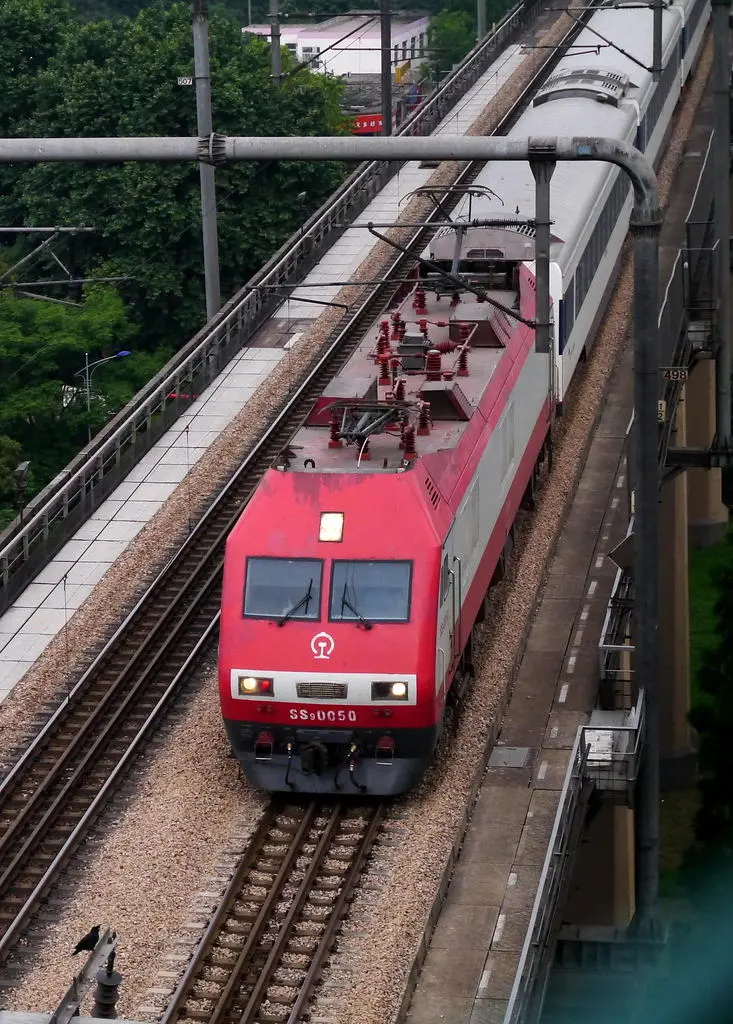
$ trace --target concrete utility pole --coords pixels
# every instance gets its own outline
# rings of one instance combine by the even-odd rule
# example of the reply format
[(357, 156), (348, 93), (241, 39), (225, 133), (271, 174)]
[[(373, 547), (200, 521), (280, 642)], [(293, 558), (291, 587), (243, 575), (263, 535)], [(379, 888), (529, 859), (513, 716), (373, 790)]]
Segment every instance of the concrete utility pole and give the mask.
[(275, 85), (280, 87), (281, 81), (281, 38), (279, 14), (279, 0), (269, 0), (269, 13), (271, 29), (270, 37), (271, 39), (271, 58), (272, 78)]
[[(199, 167), (200, 177), (202, 231), (207, 321), (216, 315), (221, 306), (215, 179), (214, 166), (202, 162)], [(208, 13), (206, 0), (192, 0), (192, 20), (194, 55), (194, 68), (198, 134), (202, 137), (211, 136), (213, 129), (212, 123), (208, 33)]]
[(381, 30), (381, 83), (382, 117), (383, 121), (382, 136), (392, 136), (392, 40), (391, 23), (390, 0), (381, 0), (380, 18)]
[(714, 130), (713, 151), (715, 185), (714, 202), (716, 233), (719, 240), (719, 306), (718, 329), (719, 347), (716, 359), (716, 421), (717, 447), (724, 448), (730, 444), (731, 434), (731, 305), (730, 282), (730, 138), (729, 49), (731, 0), (712, 0), (714, 52), (713, 79)]
[(487, 0), (477, 0), (477, 6), (476, 10), (477, 16), (477, 40), (479, 43), (483, 40), (487, 33)]

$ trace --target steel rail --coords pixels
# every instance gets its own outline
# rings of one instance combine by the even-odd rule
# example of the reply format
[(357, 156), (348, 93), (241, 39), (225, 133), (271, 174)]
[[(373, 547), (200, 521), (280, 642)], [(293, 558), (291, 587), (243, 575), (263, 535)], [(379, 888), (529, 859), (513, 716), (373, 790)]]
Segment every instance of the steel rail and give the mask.
[(4, 962), (31, 916), (48, 889), (52, 885), (98, 815), (105, 807), (109, 798), (133, 763), (174, 696), (180, 695), (181, 684), (187, 674), (196, 664), (199, 657), (213, 639), (218, 625), (218, 615), (201, 637), (193, 650), (147, 717), (123, 756), (72, 831), (39, 880), (12, 923), (0, 939), (0, 963)]
[[(81, 702), (95, 678), (120, 647), (132, 645), (128, 656), (132, 667), (140, 659), (152, 632), (154, 640), (173, 614), (170, 608), (143, 626), (143, 637), (135, 637), (134, 631), (146, 611), (157, 602), (168, 577), (172, 580), (173, 595), (168, 599), (174, 606), (192, 600), (186, 616), (193, 618), (200, 614), (204, 596), (215, 597), (200, 628), (209, 630), (218, 610), (218, 581), (223, 561), (223, 541), (257, 483), (257, 476), (272, 462), (273, 455), (282, 448), (304, 414), (309, 398), (320, 392), (323, 383), (333, 375), (336, 362), (345, 360), (355, 344), (363, 330), (379, 312), (393, 288), (391, 278), (413, 259), (399, 253), (387, 270), (383, 285), (365, 296), (354, 314), (350, 314), (300, 388), (285, 404), (176, 555), (160, 574), (71, 692), (67, 700), (53, 715), (0, 785), (0, 802), (12, 800), (12, 791), (19, 783), (22, 775), (37, 764), (43, 764), (42, 751), (56, 730), (62, 729), (69, 711)], [(509, 124), (558, 55), (554, 54), (535, 75), (502, 123)], [(61, 801), (56, 799), (52, 804), (53, 812), (45, 815), (22, 851), (25, 855), (61, 811)], [(185, 644), (174, 645), (170, 634), (161, 645), (146, 677), (150, 678), (153, 669), (166, 653), (169, 660), (179, 656), (175, 646), (185, 650)], [(463, 181), (478, 173), (481, 164), (466, 164), (457, 180)], [(431, 229), (430, 224), (413, 235), (411, 246), (423, 245)], [(115, 675), (115, 693), (129, 679), (130, 669)], [(190, 598), (195, 582), (191, 577), (197, 572), (205, 576), (204, 585)], [(182, 635), (190, 642), (197, 638), (185, 637), (180, 621), (173, 629), (172, 637)], [(24, 816), (25, 821), (40, 799), (25, 800), (30, 809)], [(64, 768), (60, 763), (53, 766), (53, 778), (57, 779)], [(92, 747), (96, 753), (104, 749), (102, 738)], [(12, 862), (16, 868), (22, 863), (22, 857), (14, 856)], [(81, 746), (73, 737), (68, 745), (73, 748)], [(113, 730), (111, 723), (102, 734), (108, 737)], [(580, 30), (573, 26), (565, 41)], [(63, 791), (68, 797), (74, 790), (68, 785)], [(83, 778), (81, 767), (75, 773), (75, 778)], [(86, 758), (82, 766), (89, 767), (92, 758)], [(176, 584), (175, 575), (179, 571), (183, 576)], [(10, 873), (5, 872), (5, 885), (10, 881)], [(192, 560), (195, 564), (194, 574), (188, 566)], [(107, 704), (107, 700), (99, 700), (100, 709)], [(16, 922), (12, 922), (13, 935), (17, 933)], [(14, 837), (21, 825), (13, 825)], [(196, 550), (200, 539), (204, 550)], [(0, 852), (8, 848), (0, 842)], [(434, 217), (444, 215), (435, 210)], [(213, 526), (214, 536), (208, 536)], [(83, 726), (85, 737), (89, 730)]]
[[(319, 890), (318, 881), (324, 874), (339, 873), (338, 891), (328, 906), (321, 934), (313, 937), (315, 949), (302, 951), (310, 960), (287, 1020), (295, 1021), (311, 994), (341, 926), (349, 902), (381, 826), (385, 808), (383, 803), (357, 808), (361, 814), (368, 816), (360, 835), (351, 843), (350, 863), (342, 873), (323, 865), (332, 856), (333, 844), (345, 844), (338, 835), (349, 820), (350, 805), (340, 801), (328, 810), (328, 820), (321, 826), (316, 826), (316, 815), (323, 809), (319, 800), (309, 804), (242, 946), (235, 962), (226, 965), (215, 957), (216, 945), (226, 934), (234, 908), (242, 897), (242, 892), (277, 819), (290, 804), (286, 798), (277, 798), (270, 806), (226, 888), (221, 900), (161, 1017), (161, 1024), (177, 1024), (182, 1020), (204, 1020), (211, 1024), (252, 1024), (259, 1019), (262, 1005), (293, 939), (298, 925), (303, 921), (306, 906)], [(305, 868), (282, 919), (277, 919), (277, 930), (271, 946), (262, 946), (261, 941), (277, 916), (283, 887), (310, 831), (317, 827), (321, 830)], [(212, 982), (204, 975), (213, 966), (230, 972), (217, 997), (210, 991), (196, 991), (200, 982)], [(216, 1002), (209, 1010), (190, 1009), (190, 1000)], [(256, 961), (266, 952), (264, 964)], [(295, 987), (295, 983), (289, 980), (288, 987)]]
[[(401, 166), (383, 160), (361, 163), (336, 192), (280, 248), (269, 262), (228, 302), (114, 418), (80, 454), (25, 508), (23, 519), (17, 518), (0, 536), (0, 613), (5, 609), (79, 525), (99, 506), (123, 476), (192, 403), (193, 395), (207, 386), (282, 302), (267, 289), (301, 280), (320, 255), (329, 248)], [(482, 75), (503, 46), (508, 45), (536, 16), (540, 0), (515, 4), (496, 26), (496, 30), (467, 55), (463, 62), (400, 128), (396, 135), (418, 136), (432, 133), (442, 118)]]
[(374, 815), (336, 901), (324, 933), (287, 1019), (283, 1024), (298, 1024), (315, 985), (319, 982), (324, 963), (330, 952), (339, 930), (360, 875), (370, 852), (384, 816), (384, 805), (380, 805)]
[[(179, 1016), (194, 987), (201, 963), (209, 956), (218, 937), (260, 852), (284, 805), (281, 801), (275, 799), (268, 806), (254, 834), (250, 839), (245, 853), (240, 860), (213, 915), (207, 924), (206, 929), (194, 954), (190, 960), (162, 1017), (160, 1024), (169, 1024)], [(300, 830), (305, 826), (306, 832), (312, 822), (315, 803), (310, 807), (311, 813), (305, 814), (293, 843), (294, 848), (300, 849), (305, 838), (299, 840)], [(287, 856), (283, 861), (283, 869), (288, 871), (291, 861)], [(259, 925), (259, 915), (253, 926), (252, 935)]]
[[(332, 811), (314, 852), (313, 856), (283, 921), (264, 965), (259, 973), (240, 1019), (240, 1024), (253, 1024), (282, 957), (293, 934), (294, 927), (305, 905), (320, 871), (328, 849), (337, 832), (343, 817), (344, 809), (342, 804), (337, 804)], [(225, 1017), (226, 1010), (219, 1011), (218, 1006), (212, 1021), (220, 1021)], [(241, 974), (237, 979), (238, 984), (241, 980)]]

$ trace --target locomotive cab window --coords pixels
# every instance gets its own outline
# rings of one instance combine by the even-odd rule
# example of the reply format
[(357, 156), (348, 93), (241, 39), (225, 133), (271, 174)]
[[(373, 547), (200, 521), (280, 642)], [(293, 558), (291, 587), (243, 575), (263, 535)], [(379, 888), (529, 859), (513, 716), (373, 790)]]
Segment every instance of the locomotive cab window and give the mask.
[(264, 557), (249, 557), (247, 561), (243, 613), (245, 617), (284, 620), (318, 620), (320, 616), (320, 607), (322, 572), (322, 562), (317, 560)]
[(412, 563), (404, 561), (346, 561), (334, 560), (332, 568), (330, 607), (330, 621), (377, 622), (407, 622), (409, 618)]

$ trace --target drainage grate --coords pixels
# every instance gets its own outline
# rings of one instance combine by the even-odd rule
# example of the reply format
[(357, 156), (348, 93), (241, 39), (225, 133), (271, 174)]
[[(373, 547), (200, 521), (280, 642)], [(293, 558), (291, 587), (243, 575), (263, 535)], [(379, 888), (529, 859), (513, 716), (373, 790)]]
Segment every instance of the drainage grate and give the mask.
[(491, 753), (488, 765), (489, 768), (522, 768), (527, 766), (531, 748), (523, 747), (496, 746)]

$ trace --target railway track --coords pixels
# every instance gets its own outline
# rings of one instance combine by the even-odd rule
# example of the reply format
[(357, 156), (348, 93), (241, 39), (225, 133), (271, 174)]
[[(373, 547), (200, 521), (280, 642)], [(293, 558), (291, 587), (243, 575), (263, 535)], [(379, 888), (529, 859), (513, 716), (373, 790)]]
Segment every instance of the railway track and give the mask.
[[(179, 693), (216, 635), (225, 540), (262, 475), (280, 454), (326, 383), (338, 372), (362, 338), (416, 262), (413, 257), (399, 253), (380, 284), (355, 311), (346, 312), (328, 348), (298, 392), (286, 403), (195, 529), (60, 706), (0, 783), (0, 963), (4, 962), (24, 934), (32, 915), (49, 891), (113, 789), (126, 772), (174, 697)], [(580, 29), (574, 26), (560, 46), (548, 57), (499, 126), (497, 133), (507, 132), (536, 88)], [(406, 248), (418, 251), (430, 241), (430, 224), (416, 231)], [(484, 165), (472, 164), (464, 168), (457, 183), (469, 185)]]
[(162, 1018), (161, 1024), (175, 1024), (182, 1019), (206, 1024), (293, 1024), (300, 1019), (330, 950), (381, 823), (383, 804), (303, 803), (275, 800), (267, 809), (264, 816)]

